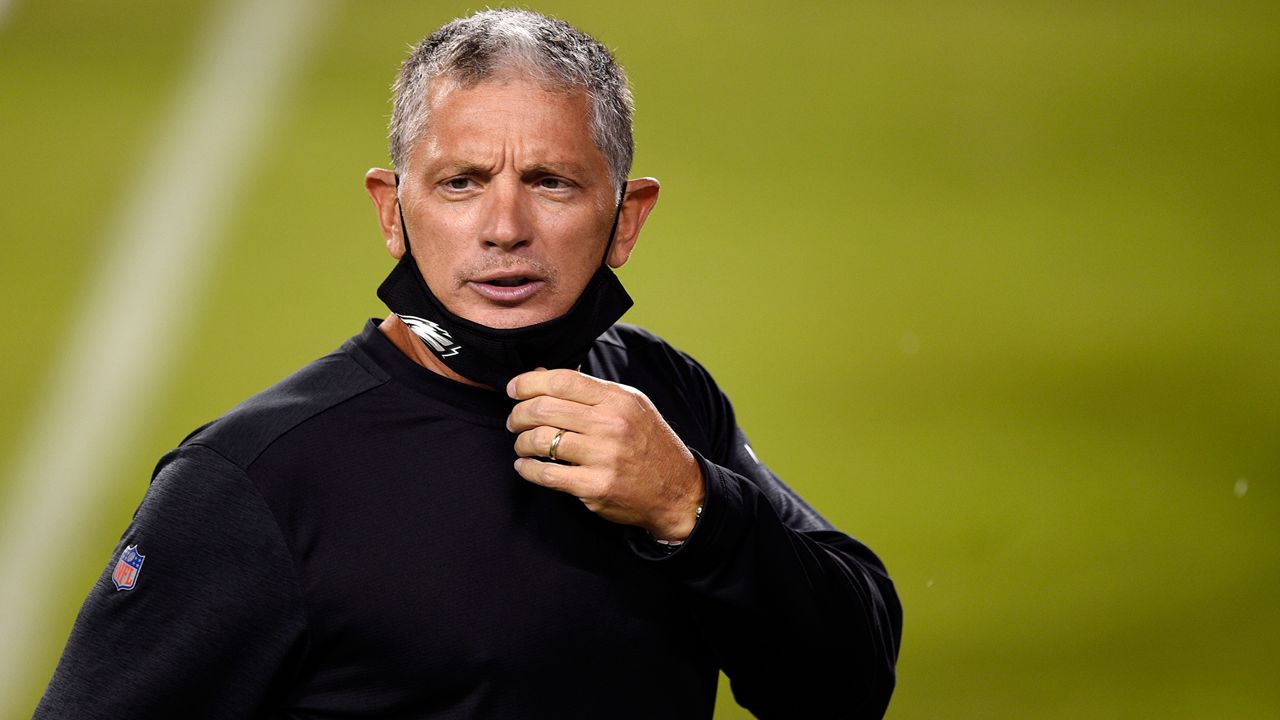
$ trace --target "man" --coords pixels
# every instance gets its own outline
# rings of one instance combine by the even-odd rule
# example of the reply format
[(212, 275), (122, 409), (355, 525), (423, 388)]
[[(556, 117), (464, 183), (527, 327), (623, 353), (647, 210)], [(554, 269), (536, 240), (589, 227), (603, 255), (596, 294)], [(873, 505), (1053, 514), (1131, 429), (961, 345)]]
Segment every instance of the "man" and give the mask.
[(624, 265), (660, 192), (657, 180), (625, 180), (632, 159), (631, 101), (624, 74), (601, 44), (561, 22), (523, 11), (498, 10), (454, 21), (427, 38), (406, 61), (397, 80), (391, 131), (393, 170), (371, 170), (364, 180), (395, 267), (378, 292), (393, 313), (324, 357), (192, 434), (163, 460), (113, 559), (82, 611), (36, 717), (710, 718), (719, 668), (729, 674), (736, 700), (760, 717), (881, 717), (892, 690), (902, 611), (882, 565), (864, 546), (835, 530), (757, 461), (721, 392), (700, 365), (642, 329), (615, 324), (631, 303), (611, 269)]

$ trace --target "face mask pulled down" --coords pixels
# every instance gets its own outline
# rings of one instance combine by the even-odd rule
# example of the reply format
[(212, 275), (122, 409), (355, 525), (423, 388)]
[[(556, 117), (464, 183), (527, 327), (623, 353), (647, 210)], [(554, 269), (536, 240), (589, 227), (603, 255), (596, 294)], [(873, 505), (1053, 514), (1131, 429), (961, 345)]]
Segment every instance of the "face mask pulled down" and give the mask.
[(634, 303), (606, 262), (613, 243), (621, 208), (620, 196), (605, 252), (605, 257), (572, 307), (564, 315), (533, 325), (509, 329), (493, 328), (462, 318), (449, 311), (428, 286), (411, 254), (409, 237), (401, 208), (400, 223), (405, 245), (404, 254), (378, 289), (377, 295), (446, 366), (463, 377), (502, 392), (515, 375), (538, 368), (575, 368), (582, 363), (595, 340), (623, 316)]

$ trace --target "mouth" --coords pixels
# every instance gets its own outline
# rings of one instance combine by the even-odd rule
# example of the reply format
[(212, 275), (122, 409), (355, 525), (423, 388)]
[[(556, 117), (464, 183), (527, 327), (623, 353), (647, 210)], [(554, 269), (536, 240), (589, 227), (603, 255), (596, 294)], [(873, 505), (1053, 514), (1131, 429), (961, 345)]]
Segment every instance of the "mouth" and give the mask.
[(505, 271), (507, 272), (492, 274), (469, 280), (467, 284), (471, 289), (486, 299), (499, 304), (510, 305), (521, 303), (536, 294), (545, 284), (544, 280), (534, 275), (520, 272)]
[(489, 284), (500, 287), (517, 287), (529, 283), (533, 279), (523, 276), (518, 276), (514, 277), (510, 277), (498, 278), (487, 281), (480, 281), (486, 284)]

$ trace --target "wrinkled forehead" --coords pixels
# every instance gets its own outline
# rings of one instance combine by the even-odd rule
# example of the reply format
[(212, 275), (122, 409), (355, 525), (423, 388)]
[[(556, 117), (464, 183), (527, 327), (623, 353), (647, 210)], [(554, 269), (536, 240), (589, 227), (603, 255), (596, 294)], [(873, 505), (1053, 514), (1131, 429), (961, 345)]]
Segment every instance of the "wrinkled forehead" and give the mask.
[(425, 125), (418, 134), (411, 155), (416, 163), (435, 164), (466, 160), (477, 164), (497, 150), (520, 148), (521, 159), (534, 164), (567, 168), (576, 167), (580, 172), (603, 181), (610, 177), (608, 161), (594, 140), (588, 98), (581, 88), (548, 87), (522, 75), (503, 79), (493, 78), (476, 84), (442, 84), (430, 90), (424, 112)]
[(562, 133), (580, 134), (582, 140), (594, 146), (592, 106), (585, 87), (549, 82), (538, 76), (511, 71), (476, 80), (442, 76), (433, 81), (426, 90), (415, 140), (417, 142), (439, 130), (442, 123), (457, 130), (460, 116), (466, 117), (468, 123), (484, 124), (496, 114), (542, 116), (550, 110), (556, 115)]
[[(504, 85), (527, 83), (537, 86), (547, 93), (570, 97), (579, 96), (589, 101), (588, 90), (585, 84), (567, 82), (563, 79), (539, 70), (536, 66), (522, 67), (513, 60), (480, 75), (457, 71), (440, 74), (431, 79), (426, 86), (423, 107), (424, 121), (429, 123), (431, 112), (442, 97), (455, 90), (462, 89), (466, 90), (489, 84)], [(584, 102), (584, 120), (590, 121), (590, 102)]]

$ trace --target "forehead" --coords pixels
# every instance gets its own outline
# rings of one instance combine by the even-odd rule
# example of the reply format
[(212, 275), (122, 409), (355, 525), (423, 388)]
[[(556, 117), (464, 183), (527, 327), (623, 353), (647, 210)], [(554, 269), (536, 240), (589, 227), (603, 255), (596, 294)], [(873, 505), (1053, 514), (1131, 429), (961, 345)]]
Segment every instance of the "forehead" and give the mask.
[(455, 159), (479, 160), (478, 155), (517, 151), (531, 162), (571, 162), (607, 173), (607, 162), (594, 141), (591, 128), (591, 103), (584, 89), (578, 88), (555, 88), (524, 78), (490, 79), (473, 85), (462, 85), (449, 81), (434, 83), (425, 101), (426, 121), (413, 154), (426, 161)]

